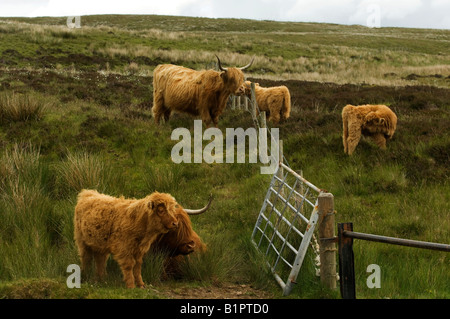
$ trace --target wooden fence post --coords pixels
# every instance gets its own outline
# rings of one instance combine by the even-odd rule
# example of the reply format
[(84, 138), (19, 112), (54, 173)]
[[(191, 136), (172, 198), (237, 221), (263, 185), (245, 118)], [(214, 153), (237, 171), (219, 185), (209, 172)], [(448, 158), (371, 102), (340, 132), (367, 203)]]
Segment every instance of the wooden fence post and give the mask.
[(336, 289), (336, 247), (334, 237), (335, 239), (335, 224), (334, 201), (334, 196), (330, 193), (321, 193), (318, 197), (318, 210), (320, 222), (319, 225), (319, 234), (320, 256), (320, 278), (322, 283), (329, 289)]
[[(282, 163), (283, 161), (283, 140), (279, 140), (279, 162)], [(281, 178), (284, 174), (283, 173), (283, 170), (281, 170), (282, 173)], [(273, 140), (272, 142), (274, 142)]]
[(256, 119), (257, 113), (257, 105), (255, 91), (255, 83), (253, 82), (251, 82), (251, 98), (252, 110), (251, 110), (253, 118)]
[[(280, 180), (283, 180), (284, 176), (284, 170), (280, 163), (283, 163), (283, 141), (281, 140), (278, 141), (279, 145), (279, 164), (280, 166), (278, 170), (277, 175)], [(284, 196), (284, 185), (283, 185), (280, 190), (280, 192), (279, 192), (281, 196)], [(276, 142), (272, 140), (271, 143), (276, 143)], [(282, 182), (279, 182), (279, 186), (281, 183)]]
[(267, 127), (266, 120), (266, 113), (267, 112), (263, 111), (259, 114), (259, 120), (260, 126), (261, 128), (265, 128)]
[(339, 265), (340, 287), (341, 295), (343, 299), (356, 299), (355, 284), (354, 262), (353, 245), (353, 238), (347, 237), (343, 235), (344, 231), (353, 231), (353, 223), (339, 223), (338, 226)]

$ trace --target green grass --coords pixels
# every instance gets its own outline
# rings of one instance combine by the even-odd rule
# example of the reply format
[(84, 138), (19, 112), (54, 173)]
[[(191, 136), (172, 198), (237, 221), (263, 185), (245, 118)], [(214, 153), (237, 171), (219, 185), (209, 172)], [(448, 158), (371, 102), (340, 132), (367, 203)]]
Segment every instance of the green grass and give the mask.
[[(251, 285), (281, 299), (281, 290), (249, 240), (269, 184), (271, 176), (260, 174), (260, 164), (174, 164), (170, 157), (172, 147), (178, 142), (169, 139), (173, 129), (183, 126), (193, 131), (193, 117), (176, 114), (165, 125), (155, 126), (151, 117), (152, 93), (152, 70), (158, 63), (171, 62), (201, 69), (214, 60), (214, 53), (221, 52), (227, 64), (246, 64), (254, 54), (256, 64), (247, 75), (264, 86), (287, 84), (291, 92), (293, 106), (290, 119), (279, 126), (287, 163), (316, 185), (334, 194), (337, 222), (353, 222), (355, 231), (434, 242), (448, 243), (449, 233), (450, 120), (449, 57), (444, 48), (449, 31), (382, 28), (242, 20), (147, 16), (82, 16), (82, 30), (67, 30), (63, 18), (1, 19), (0, 70), (0, 298), (166, 298), (167, 289), (198, 286), (219, 287), (228, 283)], [(143, 268), (144, 281), (152, 286), (144, 291), (124, 289), (120, 270), (114, 260), (108, 260), (106, 282), (96, 282), (93, 273), (89, 273), (81, 289), (68, 289), (65, 284), (67, 265), (80, 263), (73, 240), (73, 212), (78, 191), (90, 187), (112, 195), (141, 198), (155, 190), (171, 193), (184, 207), (197, 208), (203, 206), (212, 192), (215, 198), (209, 212), (192, 218), (194, 228), (208, 246), (207, 254), (192, 257), (184, 263), (181, 279), (162, 279), (162, 256), (147, 255)], [(449, 298), (448, 254), (355, 240), (357, 298)], [(347, 104), (384, 103), (390, 105), (399, 117), (397, 132), (385, 151), (379, 150), (370, 140), (363, 138), (351, 158), (343, 153), (340, 110)], [(340, 298), (339, 292), (326, 290), (315, 275), (314, 254), (309, 250), (290, 298)], [(253, 123), (248, 112), (227, 109), (218, 124), (223, 133), (227, 127), (251, 127)], [(381, 266), (381, 289), (368, 289), (366, 267), (374, 263)], [(403, 79), (411, 73), (418, 75), (415, 80)], [(407, 84), (426, 84), (422, 86), (398, 86)]]
[(260, 78), (309, 80), (342, 83), (363, 83), (405, 85), (412, 84), (423, 84), (448, 87), (449, 59), (447, 52), (449, 30), (432, 30), (389, 28), (372, 29), (360, 26), (343, 26), (328, 24), (275, 22), (238, 19), (215, 19), (151, 16), (117, 16), (100, 15), (83, 17), (81, 29), (67, 29), (65, 18), (3, 18), (0, 22), (0, 31), (5, 40), (1, 46), (3, 64), (13, 67), (37, 66), (65, 70), (77, 69), (81, 70), (149, 74), (158, 63), (177, 63), (190, 67), (203, 68), (215, 62), (214, 54), (218, 53), (227, 65), (245, 65), (255, 55), (255, 63), (249, 73)]

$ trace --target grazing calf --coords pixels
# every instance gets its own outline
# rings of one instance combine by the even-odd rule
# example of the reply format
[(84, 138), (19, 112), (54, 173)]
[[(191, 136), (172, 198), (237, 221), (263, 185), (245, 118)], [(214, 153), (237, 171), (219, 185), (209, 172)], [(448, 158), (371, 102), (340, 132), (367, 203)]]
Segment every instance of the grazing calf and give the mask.
[(397, 117), (393, 111), (388, 107), (384, 105), (362, 105), (358, 106), (348, 105), (343, 108), (342, 114), (343, 126), (343, 138), (344, 152), (349, 155), (353, 153), (360, 140), (362, 134), (363, 135), (371, 137), (380, 148), (385, 149), (386, 147), (386, 140), (391, 139), (396, 129), (397, 121)]
[[(279, 123), (280, 119), (285, 119), (289, 118), (291, 109), (291, 102), (290, 93), (287, 87), (285, 86), (270, 87), (266, 88), (260, 86), (259, 83), (255, 83), (255, 95), (257, 104), (260, 112), (265, 111), (267, 116), (269, 120), (275, 123)], [(247, 80), (244, 84), (245, 95), (251, 98), (251, 82)]]
[(157, 237), (178, 227), (178, 221), (175, 215), (177, 203), (170, 194), (155, 192), (142, 199), (126, 199), (122, 197), (118, 198), (98, 193), (94, 190), (84, 190), (79, 193), (74, 216), (74, 234), (75, 240), (81, 260), (82, 270), (85, 271), (94, 258), (98, 277), (103, 278), (105, 271), (107, 258), (111, 254), (118, 263), (122, 271), (127, 288), (144, 287), (144, 283), (141, 274), (141, 268), (143, 257)]

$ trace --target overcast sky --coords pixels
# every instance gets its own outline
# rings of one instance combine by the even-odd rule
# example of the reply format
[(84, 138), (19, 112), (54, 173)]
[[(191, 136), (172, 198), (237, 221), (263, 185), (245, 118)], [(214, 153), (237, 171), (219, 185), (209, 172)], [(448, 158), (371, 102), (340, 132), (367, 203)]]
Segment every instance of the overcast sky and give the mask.
[(13, 16), (27, 17), (46, 16), (69, 16), (99, 14), (146, 14), (175, 15), (218, 18), (243, 18), (263, 20), (306, 22), (323, 22), (343, 24), (357, 24), (370, 26), (450, 29), (450, 0), (260, 0), (256, 1), (244, 0), (126, 0), (119, 1), (115, 0), (102, 1), (84, 0), (0, 0), (0, 17)]

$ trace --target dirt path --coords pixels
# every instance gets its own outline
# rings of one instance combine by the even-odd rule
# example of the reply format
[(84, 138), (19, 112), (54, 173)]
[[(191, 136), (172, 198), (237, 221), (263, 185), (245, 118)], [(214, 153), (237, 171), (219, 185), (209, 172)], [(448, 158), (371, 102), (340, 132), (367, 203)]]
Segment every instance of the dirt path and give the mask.
[(265, 291), (253, 288), (251, 285), (241, 284), (226, 284), (219, 287), (215, 286), (207, 287), (181, 287), (161, 292), (169, 298), (176, 299), (270, 299), (274, 297), (271, 294)]

